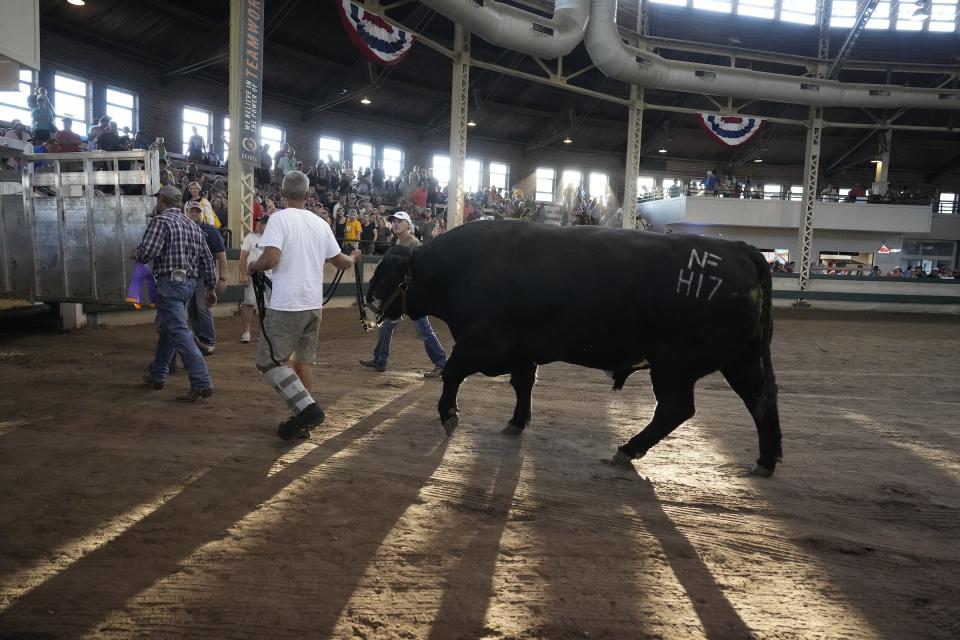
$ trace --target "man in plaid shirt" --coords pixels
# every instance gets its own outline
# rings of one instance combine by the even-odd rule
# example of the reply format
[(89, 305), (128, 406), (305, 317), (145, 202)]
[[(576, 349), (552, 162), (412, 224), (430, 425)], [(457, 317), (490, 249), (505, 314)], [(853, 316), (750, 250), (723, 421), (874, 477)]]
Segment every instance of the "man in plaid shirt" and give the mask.
[(140, 263), (151, 263), (157, 280), (157, 301), (156, 326), (159, 337), (154, 361), (150, 364), (150, 372), (144, 376), (144, 382), (156, 389), (163, 388), (174, 353), (179, 353), (189, 377), (191, 388), (187, 394), (177, 397), (178, 401), (191, 402), (212, 396), (213, 386), (209, 372), (186, 321), (185, 306), (193, 296), (196, 286), (205, 286), (207, 290), (206, 303), (211, 306), (216, 303), (217, 272), (203, 232), (181, 209), (182, 193), (175, 187), (168, 185), (155, 194), (157, 201), (156, 214), (149, 224), (134, 257)]

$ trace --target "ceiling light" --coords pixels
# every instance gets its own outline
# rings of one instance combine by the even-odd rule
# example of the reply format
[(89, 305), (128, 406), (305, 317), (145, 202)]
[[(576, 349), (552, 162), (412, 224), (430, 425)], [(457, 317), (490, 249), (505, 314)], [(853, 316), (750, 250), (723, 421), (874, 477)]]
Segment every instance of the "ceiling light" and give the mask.
[(364, 96), (360, 101), (361, 104), (367, 105), (371, 104), (372, 101), (366, 96)]
[(67, 0), (69, 4), (76, 6), (84, 6), (85, 4), (85, 0)]
[(475, 127), (476, 125), (476, 123), (472, 118), (467, 121), (466, 126), (471, 127)]
[(571, 138), (568, 136), (567, 136), (563, 139), (563, 143), (565, 144), (569, 144), (573, 142)]
[(664, 147), (660, 147), (658, 151), (660, 153), (667, 153), (667, 149)]
[(761, 163), (764, 161), (760, 158), (757, 158), (752, 162), (757, 163)]
[(879, 159), (872, 159), (870, 162), (873, 164), (881, 164), (883, 160)]

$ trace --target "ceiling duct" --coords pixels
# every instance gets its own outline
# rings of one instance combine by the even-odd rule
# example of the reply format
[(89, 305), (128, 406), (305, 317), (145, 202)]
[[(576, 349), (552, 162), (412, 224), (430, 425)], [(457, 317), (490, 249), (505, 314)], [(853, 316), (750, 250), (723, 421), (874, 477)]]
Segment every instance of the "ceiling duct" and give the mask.
[(589, 0), (556, 0), (553, 18), (545, 18), (495, 0), (422, 0), (423, 3), (483, 39), (495, 45), (541, 58), (552, 59), (566, 55), (583, 40), (590, 12)]
[(752, 71), (748, 69), (675, 61), (629, 46), (621, 39), (616, 23), (616, 0), (583, 0), (583, 4), (590, 4), (590, 17), (585, 39), (586, 48), (595, 66), (609, 77), (642, 87), (695, 93), (820, 106), (886, 108), (960, 109), (960, 92), (940, 89), (909, 88), (892, 85), (873, 85), (846, 83), (830, 80)]

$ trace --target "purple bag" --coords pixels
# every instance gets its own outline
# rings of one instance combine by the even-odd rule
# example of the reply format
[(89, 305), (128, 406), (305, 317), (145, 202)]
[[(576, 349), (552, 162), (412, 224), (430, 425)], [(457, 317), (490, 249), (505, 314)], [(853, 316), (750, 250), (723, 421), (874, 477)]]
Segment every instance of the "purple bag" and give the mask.
[(138, 262), (134, 262), (134, 266), (129, 287), (125, 301), (133, 304), (136, 309), (141, 309), (142, 305), (142, 294), (144, 286), (146, 286), (149, 303), (155, 304), (157, 298), (155, 281), (151, 270), (148, 265)]

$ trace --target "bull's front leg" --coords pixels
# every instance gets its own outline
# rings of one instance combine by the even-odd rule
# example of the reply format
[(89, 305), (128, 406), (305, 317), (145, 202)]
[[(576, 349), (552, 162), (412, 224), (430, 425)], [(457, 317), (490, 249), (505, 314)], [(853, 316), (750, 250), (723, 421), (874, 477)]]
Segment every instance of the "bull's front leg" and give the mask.
[(442, 373), (443, 389), (438, 405), (439, 417), (447, 437), (451, 436), (459, 424), (457, 397), (459, 388), (465, 378), (479, 370), (475, 364), (469, 365), (470, 359), (464, 356), (462, 348), (455, 347), (448, 359)]
[(514, 414), (502, 432), (508, 435), (519, 435), (530, 422), (532, 415), (532, 390), (536, 381), (537, 364), (530, 361), (513, 369), (510, 382), (515, 391), (517, 399)]

